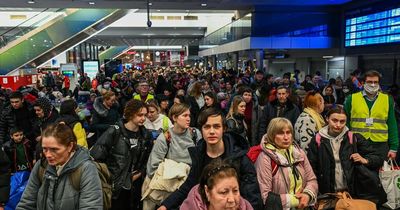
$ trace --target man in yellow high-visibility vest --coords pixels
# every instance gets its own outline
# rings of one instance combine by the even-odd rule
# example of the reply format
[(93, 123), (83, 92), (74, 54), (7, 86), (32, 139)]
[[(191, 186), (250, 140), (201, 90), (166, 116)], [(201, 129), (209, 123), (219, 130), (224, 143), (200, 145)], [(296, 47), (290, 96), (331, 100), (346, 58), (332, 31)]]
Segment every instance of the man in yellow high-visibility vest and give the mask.
[(152, 99), (154, 99), (154, 97), (153, 95), (149, 93), (149, 85), (147, 81), (143, 79), (142, 78), (139, 82), (137, 89), (138, 93), (133, 96), (133, 99), (139, 100), (143, 102), (146, 102)]
[(344, 104), (344, 107), (347, 114), (347, 125), (352, 132), (359, 133), (371, 142), (371, 146), (384, 158), (389, 157), (387, 158), (396, 159), (397, 150), (399, 145), (398, 138), (398, 130), (395, 115), (393, 98), (386, 94), (380, 91), (380, 87), (379, 83), (382, 75), (378, 72), (372, 70), (365, 73), (364, 79), (363, 90), (348, 96)]

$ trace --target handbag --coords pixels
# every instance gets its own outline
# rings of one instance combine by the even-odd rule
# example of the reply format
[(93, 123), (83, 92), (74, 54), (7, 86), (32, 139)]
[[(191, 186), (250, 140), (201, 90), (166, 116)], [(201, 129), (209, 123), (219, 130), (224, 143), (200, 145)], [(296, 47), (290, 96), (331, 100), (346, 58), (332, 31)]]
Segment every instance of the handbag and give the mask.
[(385, 167), (381, 168), (383, 169), (379, 172), (379, 176), (385, 191), (386, 191), (387, 195), (387, 199), (388, 201), (384, 204), (382, 205), (384, 206), (391, 209), (396, 209), (400, 207), (400, 171), (398, 167), (396, 162), (393, 160), (389, 159), (389, 161), (385, 162), (384, 166), (389, 164), (391, 166), (387, 168)]
[(376, 210), (376, 204), (368, 200), (358, 199), (352, 199), (352, 198), (348, 192), (337, 192), (336, 195), (338, 199), (337, 204), (336, 202), (335, 210)]
[[(354, 178), (354, 195), (356, 198), (365, 199), (369, 200), (379, 205), (384, 204), (387, 200), (387, 196), (379, 178), (379, 174), (377, 172), (370, 169), (364, 165), (359, 163), (354, 163), (354, 172), (353, 170)], [(355, 140), (353, 144), (353, 153), (357, 153), (357, 140), (354, 135)]]

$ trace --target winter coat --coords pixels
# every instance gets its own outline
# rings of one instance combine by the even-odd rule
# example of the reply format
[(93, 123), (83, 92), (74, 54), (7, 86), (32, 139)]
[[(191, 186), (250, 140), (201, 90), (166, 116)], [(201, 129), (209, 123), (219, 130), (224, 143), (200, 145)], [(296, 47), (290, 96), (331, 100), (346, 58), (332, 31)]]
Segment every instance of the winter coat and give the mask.
[(135, 142), (131, 146), (130, 140), (128, 136), (128, 132), (125, 127), (124, 122), (120, 121), (114, 126), (110, 126), (97, 141), (91, 150), (91, 155), (95, 160), (106, 163), (111, 174), (113, 185), (113, 197), (118, 198), (121, 189), (131, 189), (132, 185), (131, 178), (131, 172), (136, 170), (141, 172), (143, 178), (146, 172), (146, 164), (153, 145), (150, 132), (142, 125), (139, 129), (139, 134), (138, 139), (131, 139)]
[[(309, 145), (307, 155), (311, 165), (317, 177), (318, 181), (319, 190), (321, 194), (335, 192), (335, 163), (333, 149), (330, 142), (331, 140), (321, 135), (320, 143), (319, 147), (316, 141), (316, 137), (313, 137)], [(343, 139), (340, 144), (340, 150), (338, 151), (343, 171), (343, 175), (348, 188), (348, 192), (354, 197), (354, 175), (353, 171), (355, 163), (349, 158), (354, 152), (353, 145), (350, 144), (349, 138), (347, 132), (343, 135)], [(353, 143), (356, 144), (357, 150), (360, 155), (368, 160), (368, 164), (366, 166), (374, 170), (378, 169), (382, 165), (384, 160), (378, 155), (374, 153), (374, 149), (370, 145), (369, 141), (367, 141), (359, 134), (353, 134)]]
[[(39, 177), (39, 171), (42, 164), (43, 159), (37, 162), (34, 167), (30, 176), (27, 186), (17, 207), (17, 209), (34, 210), (38, 209), (57, 210), (88, 209), (103, 209), (102, 191), (101, 184), (97, 169), (93, 162), (90, 159), (89, 153), (87, 149), (78, 146), (77, 149), (69, 161), (67, 162), (59, 175), (57, 176), (56, 167), (54, 166), (47, 165), (42, 180)], [(79, 167), (81, 167), (82, 174), (80, 182), (80, 191), (76, 191), (70, 181), (70, 174)]]
[(227, 128), (227, 132), (233, 132), (238, 134), (244, 138), (247, 139), (247, 135), (246, 131), (247, 129), (245, 126), (244, 120), (244, 116), (243, 115), (233, 114), (232, 117), (227, 118), (226, 123)]
[[(17, 126), (23, 129), (25, 135), (29, 138), (33, 138), (32, 130), (32, 126), (35, 118), (36, 116), (32, 106), (30, 106), (27, 102), (23, 102), (23, 107), (17, 110), (16, 110), (10, 105), (4, 108), (1, 115), (0, 120), (0, 145), (1, 145), (5, 142), (10, 140), (9, 133), (9, 129)], [(24, 118), (22, 119), (17, 119), (17, 112), (22, 117)], [(21, 113), (25, 113), (26, 116), (22, 116), (21, 115)]]
[[(16, 146), (17, 146), (14, 141), (11, 140), (4, 144), (4, 150), (6, 153), (8, 157), (12, 162), (11, 172), (15, 172), (18, 171), (17, 165), (17, 161)], [(33, 166), (33, 149), (31, 143), (27, 138), (23, 139), (21, 143), (23, 146), (26, 159), (26, 161), (28, 164), (28, 169), (26, 170), (32, 170)]]
[(9, 194), (10, 188), (10, 175), (9, 168), (11, 163), (8, 158), (2, 147), (0, 147), (0, 204), (5, 203), (8, 201)]
[(285, 107), (283, 111), (283, 115), (281, 116), (277, 116), (278, 106), (279, 106), (279, 102), (276, 98), (276, 100), (266, 104), (263, 111), (262, 115), (259, 121), (259, 130), (257, 140), (258, 138), (259, 142), (266, 132), (268, 126), (270, 122), (273, 118), (279, 117), (283, 117), (289, 119), (293, 126), (296, 122), (296, 121), (300, 114), (300, 111), (298, 107), (289, 100), (287, 100)]
[(250, 144), (254, 146), (254, 145), (258, 145), (260, 141), (258, 138), (259, 121), (261, 116), (263, 112), (264, 106), (259, 106), (257, 98), (254, 94), (253, 98), (252, 103), (253, 101), (252, 114), (251, 129), (250, 131), (252, 135), (251, 134)]
[[(187, 198), (184, 201), (180, 207), (180, 210), (189, 210), (187, 209), (194, 210), (206, 210), (208, 209), (206, 204), (202, 199), (198, 189), (199, 187), (198, 183), (197, 185), (194, 186), (190, 191)], [(239, 206), (238, 210), (253, 210), (253, 208), (249, 202), (242, 197), (240, 197)]]
[(111, 125), (112, 125), (116, 124), (119, 119), (118, 106), (119, 105), (114, 105), (109, 109), (106, 108), (103, 104), (103, 97), (97, 97), (94, 102), (93, 107), (94, 107), (94, 111), (92, 117), (92, 121), (91, 123), (92, 127), (95, 131), (98, 137), (100, 137), (102, 133), (106, 131), (109, 127)]
[(197, 119), (200, 113), (200, 108), (197, 102), (195, 97), (194, 96), (186, 95), (185, 98), (186, 103), (190, 106), (190, 115), (191, 119), (190, 124), (191, 127), (197, 127)]
[[(182, 134), (179, 135), (174, 133), (172, 128), (169, 129), (170, 141), (169, 146), (167, 145), (167, 141), (163, 133), (159, 135), (154, 145), (147, 163), (147, 176), (152, 178), (159, 165), (164, 159), (165, 155), (167, 154), (166, 158), (173, 160), (179, 163), (184, 163), (190, 165), (192, 164), (188, 149), (190, 147), (196, 146), (193, 140), (193, 136), (192, 132), (188, 129)], [(195, 130), (197, 138), (196, 142), (201, 139), (201, 134), (196, 128)]]
[(314, 119), (307, 113), (306, 112), (302, 112), (298, 118), (294, 126), (295, 139), (298, 144), (305, 150), (307, 150), (308, 146), (308, 145), (317, 132), (317, 125)]
[[(229, 133), (225, 132), (223, 139), (225, 151), (221, 156), (225, 159), (230, 160), (236, 167), (238, 172), (240, 187), (240, 191), (242, 196), (251, 203), (254, 209), (260, 209), (262, 204), (260, 195), (259, 186), (256, 177), (256, 172), (252, 163), (246, 155), (248, 148), (247, 143), (244, 138), (234, 133)], [(206, 143), (203, 139), (198, 142), (197, 147), (191, 147), (188, 149), (192, 160), (192, 166), (187, 179), (180, 187), (178, 190), (173, 193), (160, 204), (167, 207), (167, 209), (172, 209), (178, 207), (188, 195), (189, 191), (198, 183), (205, 164), (206, 154)]]
[[(293, 149), (293, 155), (294, 159), (291, 165), (289, 164), (287, 159), (283, 155), (279, 154), (276, 150), (270, 149), (264, 145), (267, 143), (264, 135), (261, 144), (262, 151), (259, 155), (255, 164), (257, 172), (257, 177), (260, 187), (261, 195), (265, 206), (273, 206), (276, 199), (269, 195), (272, 193), (279, 195), (282, 203), (282, 209), (290, 210), (291, 204), (291, 200), (290, 198), (294, 196), (293, 192), (289, 192), (288, 186), (295, 185), (296, 183), (291, 183), (291, 181), (288, 177), (295, 166), (302, 179), (302, 192), (307, 192), (311, 197), (309, 204), (315, 203), (318, 192), (317, 180), (315, 175), (304, 151), (294, 144)], [(275, 162), (278, 168), (278, 169), (275, 175), (272, 174), (271, 160)]]

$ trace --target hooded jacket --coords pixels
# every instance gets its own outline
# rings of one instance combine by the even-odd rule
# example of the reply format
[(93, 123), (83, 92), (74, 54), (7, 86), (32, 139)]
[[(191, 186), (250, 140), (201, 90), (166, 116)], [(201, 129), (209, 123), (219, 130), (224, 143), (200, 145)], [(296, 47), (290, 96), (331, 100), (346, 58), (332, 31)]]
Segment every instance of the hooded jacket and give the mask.
[[(255, 164), (257, 172), (257, 178), (260, 185), (261, 196), (264, 202), (265, 206), (274, 206), (274, 202), (276, 202), (276, 197), (270, 195), (272, 193), (279, 196), (282, 204), (282, 209), (287, 210), (293, 207), (292, 202), (294, 195), (291, 188), (294, 185), (296, 189), (296, 182), (293, 183), (289, 176), (295, 169), (299, 174), (302, 180), (301, 190), (311, 196), (309, 203), (311, 204), (315, 202), (318, 194), (318, 189), (317, 180), (315, 175), (304, 151), (294, 144), (292, 155), (293, 159), (291, 163), (282, 155), (278, 153), (276, 149), (271, 149), (266, 145), (270, 145), (266, 139), (266, 135), (264, 135), (261, 144), (262, 151), (259, 155)], [(275, 175), (272, 174), (271, 159), (277, 164), (278, 169)]]
[[(238, 134), (226, 132), (223, 137), (225, 152), (221, 155), (225, 159), (230, 160), (237, 169), (239, 178), (240, 188), (240, 192), (243, 197), (250, 202), (254, 209), (261, 209), (262, 204), (259, 187), (256, 177), (256, 172), (252, 163), (246, 155), (248, 149), (248, 145), (245, 139)], [(206, 142), (202, 138), (198, 143), (196, 147), (192, 147), (188, 148), (190, 156), (192, 160), (192, 166), (187, 179), (180, 187), (178, 190), (173, 193), (165, 200), (160, 204), (165, 206), (169, 209), (177, 208), (184, 200), (188, 195), (189, 191), (199, 182), (202, 171), (205, 166), (206, 152)]]
[[(187, 209), (194, 210), (206, 210), (208, 209), (206, 203), (202, 200), (201, 196), (198, 191), (199, 187), (199, 185), (197, 184), (191, 189), (188, 196), (180, 207), (180, 210), (189, 210)], [(242, 197), (240, 197), (239, 206), (238, 210), (253, 210), (253, 208), (249, 202)]]
[(94, 102), (93, 106), (94, 110), (92, 118), (92, 126), (98, 133), (98, 137), (106, 130), (108, 129), (110, 125), (114, 125), (119, 119), (119, 115), (117, 105), (114, 105), (109, 109), (106, 108), (103, 103), (103, 97), (97, 97)]
[[(340, 145), (337, 151), (333, 149), (331, 142), (337, 140), (327, 135), (327, 127), (323, 127), (319, 132), (321, 136), (320, 145), (318, 146), (314, 136), (309, 145), (307, 155), (311, 165), (317, 177), (320, 193), (330, 193), (335, 192), (335, 185), (336, 181), (335, 176), (335, 171), (337, 170), (334, 157), (334, 152), (337, 153), (340, 159), (340, 163), (342, 168), (344, 182), (347, 186), (348, 192), (354, 197), (354, 176), (353, 172), (355, 164), (353, 162), (350, 158), (354, 151), (353, 147), (350, 143), (347, 130), (341, 137)], [(364, 139), (361, 134), (353, 134), (353, 143), (356, 144), (357, 150), (360, 155), (368, 160), (367, 168), (377, 169), (382, 165), (384, 160), (378, 155), (373, 152), (374, 150), (370, 146), (369, 142)]]
[[(17, 209), (31, 210), (42, 209), (51, 210), (96, 209), (103, 209), (103, 196), (100, 178), (99, 177), (97, 168), (91, 160), (87, 149), (78, 146), (76, 151), (61, 171), (60, 175), (57, 175), (56, 168), (57, 167), (48, 165), (45, 170), (43, 180), (40, 182), (39, 174), (39, 170), (43, 162), (42, 160), (38, 161), (35, 165), (30, 176), (27, 186), (17, 207)], [(82, 174), (80, 184), (80, 190), (79, 192), (75, 190), (70, 181), (70, 174), (79, 167), (81, 167)]]

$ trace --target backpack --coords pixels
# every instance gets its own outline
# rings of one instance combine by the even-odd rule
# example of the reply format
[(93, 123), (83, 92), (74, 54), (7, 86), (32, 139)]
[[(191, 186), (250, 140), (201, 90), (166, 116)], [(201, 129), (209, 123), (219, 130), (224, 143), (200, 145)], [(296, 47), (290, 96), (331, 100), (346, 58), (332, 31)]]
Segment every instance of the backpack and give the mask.
[[(171, 141), (171, 135), (169, 131), (170, 130), (168, 130), (164, 132), (164, 136), (166, 140), (168, 148), (167, 152), (165, 156), (166, 157), (168, 153)], [(196, 129), (195, 129), (191, 127), (189, 127), (189, 129), (192, 135), (192, 140), (195, 146), (197, 145), (197, 134)]]
[[(101, 183), (103, 196), (103, 208), (106, 210), (111, 209), (112, 193), (112, 183), (111, 174), (108, 169), (107, 165), (104, 163), (96, 162), (92, 157), (92, 161), (96, 167), (96, 168), (98, 172)], [(69, 174), (68, 175), (72, 186), (75, 190), (79, 192), (80, 190), (80, 184), (82, 172), (81, 167), (83, 165), (81, 165)], [(38, 173), (38, 177), (41, 185), (43, 182), (44, 175), (48, 164), (46, 160), (44, 159), (43, 163), (40, 167)], [(121, 132), (118, 125), (114, 125), (115, 131), (114, 135), (115, 135), (114, 139), (120, 137), (118, 136), (122, 133)]]
[[(262, 151), (262, 149), (260, 145), (255, 145), (257, 146), (252, 146), (247, 153), (248, 158), (250, 159), (252, 163), (255, 163), (259, 155)], [(275, 175), (278, 171), (279, 166), (278, 165), (271, 157), (271, 162), (272, 176), (276, 176)]]
[[(112, 186), (111, 175), (106, 165), (106, 164), (93, 161), (94, 165), (95, 165), (99, 175), (102, 187), (103, 197), (103, 208), (106, 209), (110, 209), (111, 207), (112, 190)], [(82, 173), (82, 168), (81, 170), (82, 165), (81, 165), (68, 175), (72, 186), (75, 190), (79, 192), (80, 190), (80, 184)], [(41, 185), (43, 183), (44, 175), (48, 164), (46, 160), (41, 165), (38, 172), (38, 177)]]

